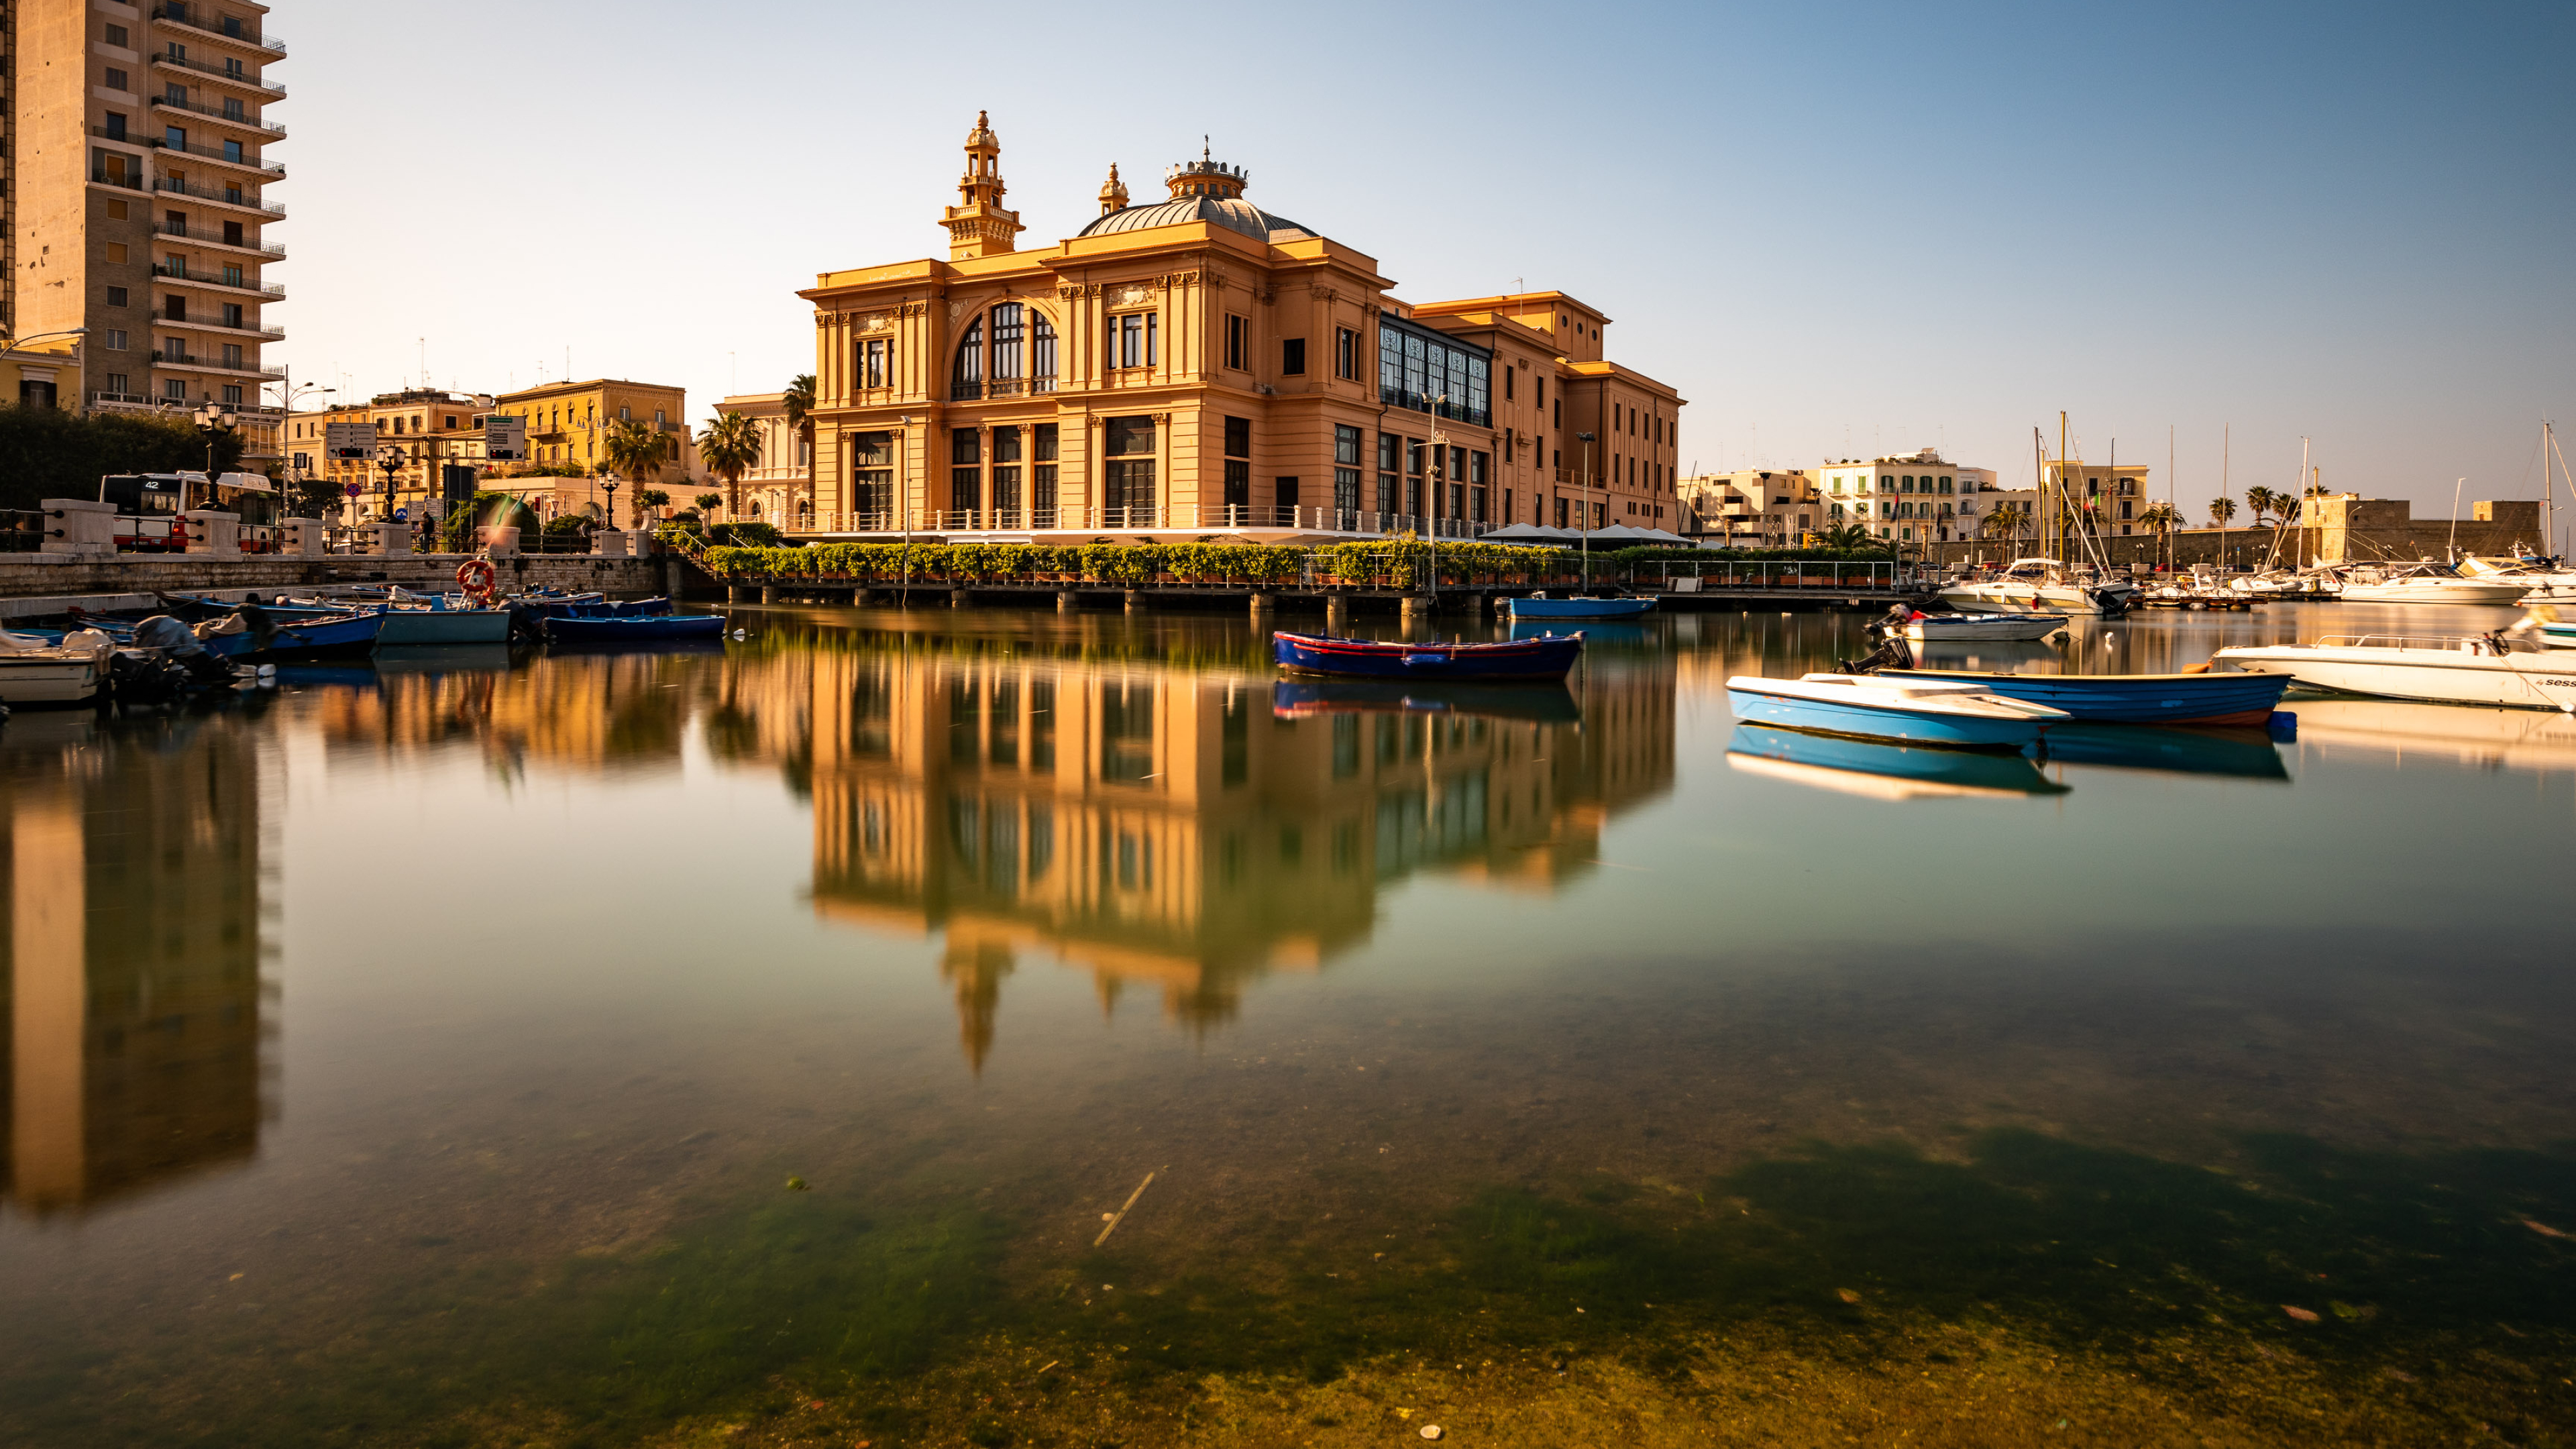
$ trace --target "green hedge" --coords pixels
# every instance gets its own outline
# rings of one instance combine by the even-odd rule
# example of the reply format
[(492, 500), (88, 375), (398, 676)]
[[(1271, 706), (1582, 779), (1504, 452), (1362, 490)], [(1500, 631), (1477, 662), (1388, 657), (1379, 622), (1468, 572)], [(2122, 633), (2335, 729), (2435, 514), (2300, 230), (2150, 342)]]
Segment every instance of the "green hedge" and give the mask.
[[(707, 567), (721, 576), (753, 578), (832, 578), (877, 583), (899, 580), (968, 584), (1040, 578), (1136, 587), (1163, 578), (1189, 584), (1291, 584), (1313, 576), (1315, 581), (1414, 588), (1427, 581), (1435, 552), (1442, 585), (1550, 583), (1577, 575), (1583, 564), (1576, 550), (1473, 543), (1430, 544), (1416, 538), (1314, 546), (1196, 543), (1131, 545), (1097, 543), (1065, 546), (969, 543), (822, 543), (793, 549), (717, 545), (706, 550)], [(1885, 562), (1885, 553), (1818, 550), (1687, 550), (1635, 548), (1590, 555), (1594, 577), (1614, 581), (1645, 563), (1720, 565), (1734, 561)]]

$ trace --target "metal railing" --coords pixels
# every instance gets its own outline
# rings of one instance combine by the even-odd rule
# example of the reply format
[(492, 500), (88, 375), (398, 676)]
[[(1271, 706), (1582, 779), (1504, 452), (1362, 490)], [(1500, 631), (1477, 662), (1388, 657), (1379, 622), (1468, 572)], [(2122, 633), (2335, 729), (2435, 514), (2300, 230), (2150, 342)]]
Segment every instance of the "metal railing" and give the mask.
[(185, 226), (165, 221), (155, 228), (155, 235), (178, 237), (255, 252), (271, 257), (282, 257), (286, 254), (283, 245), (249, 240), (245, 237), (230, 237), (222, 232), (205, 228)]
[(191, 7), (176, 0), (165, 0), (151, 8), (153, 18), (164, 22), (181, 25), (211, 36), (284, 54), (287, 48), (284, 39), (273, 33), (244, 24), (239, 17), (225, 16), (215, 25), (206, 24)]
[(1400, 407), (1482, 427), (1490, 425), (1490, 410), (1470, 408), (1462, 404), (1435, 400), (1431, 396), (1400, 389), (1391, 390), (1381, 388), (1381, 401), (1392, 407)]
[(154, 362), (171, 366), (230, 372), (258, 378), (265, 381), (283, 380), (284, 372), (267, 370), (246, 362), (222, 362), (186, 352), (155, 348), (150, 355)]
[(147, 98), (152, 107), (186, 112), (220, 122), (264, 131), (277, 138), (283, 138), (287, 130), (283, 124), (252, 116), (239, 108), (210, 107), (194, 102), (172, 98), (166, 94)]
[(1166, 506), (1119, 506), (928, 510), (907, 515), (892, 510), (815, 514), (813, 522), (797, 530), (828, 533), (1099, 531), (1138, 530), (1209, 531), (1276, 529), (1382, 537), (1403, 535), (1463, 539), (1477, 538), (1497, 526), (1486, 521), (1446, 517), (1434, 518), (1327, 507), (1178, 504)]
[(154, 177), (153, 188), (156, 192), (182, 194), (202, 199), (217, 204), (242, 207), (260, 211), (272, 217), (282, 217), (287, 213), (284, 205), (233, 192), (229, 193), (198, 183), (190, 182), (167, 175)]
[(285, 88), (281, 83), (273, 82), (239, 71), (174, 57), (165, 51), (149, 57), (153, 65), (185, 69), (238, 85), (255, 88), (279, 97), (285, 95)]
[(253, 169), (272, 179), (282, 178), (287, 171), (282, 163), (269, 163), (253, 155), (231, 155), (217, 147), (194, 142), (174, 143), (165, 138), (127, 133), (110, 134), (104, 127), (93, 127), (92, 134), (101, 138), (121, 141), (153, 149), (179, 152), (223, 164)]
[(171, 315), (166, 309), (154, 316), (155, 323), (232, 331), (273, 341), (285, 337), (285, 329), (255, 325), (246, 321), (226, 321), (221, 318), (198, 315)]
[(1850, 562), (1791, 560), (1716, 560), (1706, 561), (1658, 561), (1638, 565), (1628, 570), (1631, 585), (1672, 591), (1676, 580), (1696, 580), (1693, 592), (1710, 588), (1805, 589), (1827, 592), (1839, 590), (1886, 591), (1910, 587), (1920, 579), (1918, 569), (1892, 561)]
[(110, 175), (103, 166), (94, 166), (89, 178), (92, 183), (109, 185), (131, 190), (142, 190), (142, 179), (139, 169), (120, 175)]
[(203, 285), (258, 293), (269, 298), (283, 298), (286, 289), (283, 284), (253, 282), (247, 279), (234, 280), (214, 275), (194, 272), (165, 261), (154, 263), (152, 269), (155, 276)]

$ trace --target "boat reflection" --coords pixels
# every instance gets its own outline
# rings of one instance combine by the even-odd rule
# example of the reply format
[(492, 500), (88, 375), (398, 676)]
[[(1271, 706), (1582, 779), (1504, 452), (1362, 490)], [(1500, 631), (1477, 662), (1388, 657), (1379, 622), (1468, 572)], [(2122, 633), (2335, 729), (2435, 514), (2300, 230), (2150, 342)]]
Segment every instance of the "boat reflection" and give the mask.
[(1339, 713), (1440, 713), (1552, 723), (1571, 723), (1581, 718), (1577, 703), (1562, 682), (1515, 685), (1457, 685), (1413, 684), (1390, 680), (1281, 680), (1272, 686), (1273, 715), (1286, 719), (1317, 718)]
[(2027, 757), (1916, 747), (1813, 734), (1748, 723), (1738, 725), (1728, 745), (1727, 764), (1736, 771), (1865, 797), (1888, 800), (1976, 797), (2017, 797), (2063, 794), (2070, 788), (2047, 778)]
[(673, 659), (657, 652), (543, 659), (541, 666), (512, 670), (506, 646), (449, 646), (415, 650), (379, 669), (281, 669), (280, 685), (298, 692), (298, 703), (333, 752), (365, 752), (387, 757), (440, 746), (477, 747), (506, 775), (520, 775), (532, 762), (581, 770), (676, 771), (692, 709), (687, 684), (705, 660)]
[(2279, 748), (2262, 731), (2250, 728), (2197, 729), (2119, 724), (2077, 724), (2052, 727), (2045, 740), (2050, 763), (2206, 775), (2289, 782), (2289, 776)]
[(2576, 718), (2561, 712), (2338, 696), (2300, 694), (2293, 699), (2303, 745), (2394, 757), (2427, 755), (2477, 769), (2511, 769), (2546, 774), (2576, 771)]
[(1520, 689), (1398, 690), (1384, 701), (1340, 683), (1279, 694), (1266, 671), (1087, 656), (1079, 635), (1033, 632), (934, 650), (899, 634), (855, 635), (842, 647), (727, 659), (718, 693), (731, 724), (707, 728), (718, 759), (778, 764), (813, 795), (815, 908), (831, 918), (945, 938), (943, 970), (956, 992), (965, 1056), (979, 1071), (992, 1048), (1002, 983), (1025, 957), (1043, 955), (1091, 974), (1106, 1007), (1131, 985), (1158, 989), (1167, 1015), (1195, 1028), (1231, 1017), (1247, 983), (1273, 970), (1312, 970), (1371, 934), (1384, 891), (1419, 871), (1515, 890), (1553, 891), (1596, 870), (1599, 833), (1613, 814), (1669, 790), (1673, 772), (1674, 676), (1667, 660), (1585, 670), (1577, 696)]
[(0, 1200), (30, 1217), (80, 1213), (184, 1176), (243, 1165), (255, 1155), (263, 1110), (261, 876), (265, 833), (276, 825), (262, 782), (274, 778), (252, 716), (235, 710), (102, 725), (87, 711), (0, 733), (0, 820), (7, 822), (8, 878), (7, 1134), (0, 1170)]

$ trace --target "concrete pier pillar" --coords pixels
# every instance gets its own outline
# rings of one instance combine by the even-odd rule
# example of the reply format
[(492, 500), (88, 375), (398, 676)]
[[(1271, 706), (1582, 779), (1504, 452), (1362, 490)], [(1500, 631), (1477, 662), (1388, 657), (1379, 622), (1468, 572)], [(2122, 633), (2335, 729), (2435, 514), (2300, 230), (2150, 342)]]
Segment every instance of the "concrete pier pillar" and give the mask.
[(726, 598), (728, 603), (747, 602), (754, 595), (751, 586), (728, 583), (726, 587)]
[(1426, 626), (1431, 622), (1435, 603), (1431, 596), (1423, 594), (1409, 594), (1403, 597), (1401, 605), (1402, 623), (1409, 630), (1419, 625)]
[(1262, 592), (1253, 592), (1249, 598), (1249, 613), (1258, 619), (1271, 613), (1275, 606), (1275, 596)]
[(954, 608), (962, 608), (970, 606), (971, 598), (968, 590), (962, 587), (950, 590), (950, 605)]
[(779, 602), (779, 590), (777, 586), (769, 584), (765, 584), (759, 587), (759, 601), (764, 604), (774, 604)]
[(1328, 595), (1325, 601), (1325, 627), (1328, 634), (1346, 632), (1350, 625), (1350, 602), (1346, 597), (1338, 595)]
[(1076, 592), (1068, 589), (1059, 591), (1056, 596), (1056, 605), (1059, 613), (1071, 613), (1079, 611), (1079, 599)]
[(1132, 589), (1124, 591), (1123, 600), (1125, 610), (1130, 613), (1139, 613), (1145, 610), (1145, 596), (1142, 591)]

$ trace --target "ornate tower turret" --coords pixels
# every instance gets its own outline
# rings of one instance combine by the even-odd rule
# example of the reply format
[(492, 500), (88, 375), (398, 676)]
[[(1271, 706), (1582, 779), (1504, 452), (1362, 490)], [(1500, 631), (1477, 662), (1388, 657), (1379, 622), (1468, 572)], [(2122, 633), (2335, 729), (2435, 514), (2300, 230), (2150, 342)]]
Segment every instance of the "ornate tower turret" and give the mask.
[(1171, 200), (1201, 196), (1220, 199), (1240, 198), (1249, 176), (1243, 169), (1213, 162), (1203, 136), (1202, 161), (1168, 168), (1166, 178)]
[(1120, 178), (1117, 165), (1112, 163), (1106, 181), (1099, 194), (1101, 212), (1104, 216), (1123, 209), (1129, 204), (1130, 194), (1128, 189)]
[(960, 182), (961, 204), (944, 210), (943, 223), (950, 233), (952, 262), (1015, 251), (1015, 235), (1023, 229), (1016, 212), (1000, 206), (1006, 189), (998, 169), (999, 141), (989, 127), (987, 112), (979, 111), (977, 122), (966, 140), (967, 168)]

